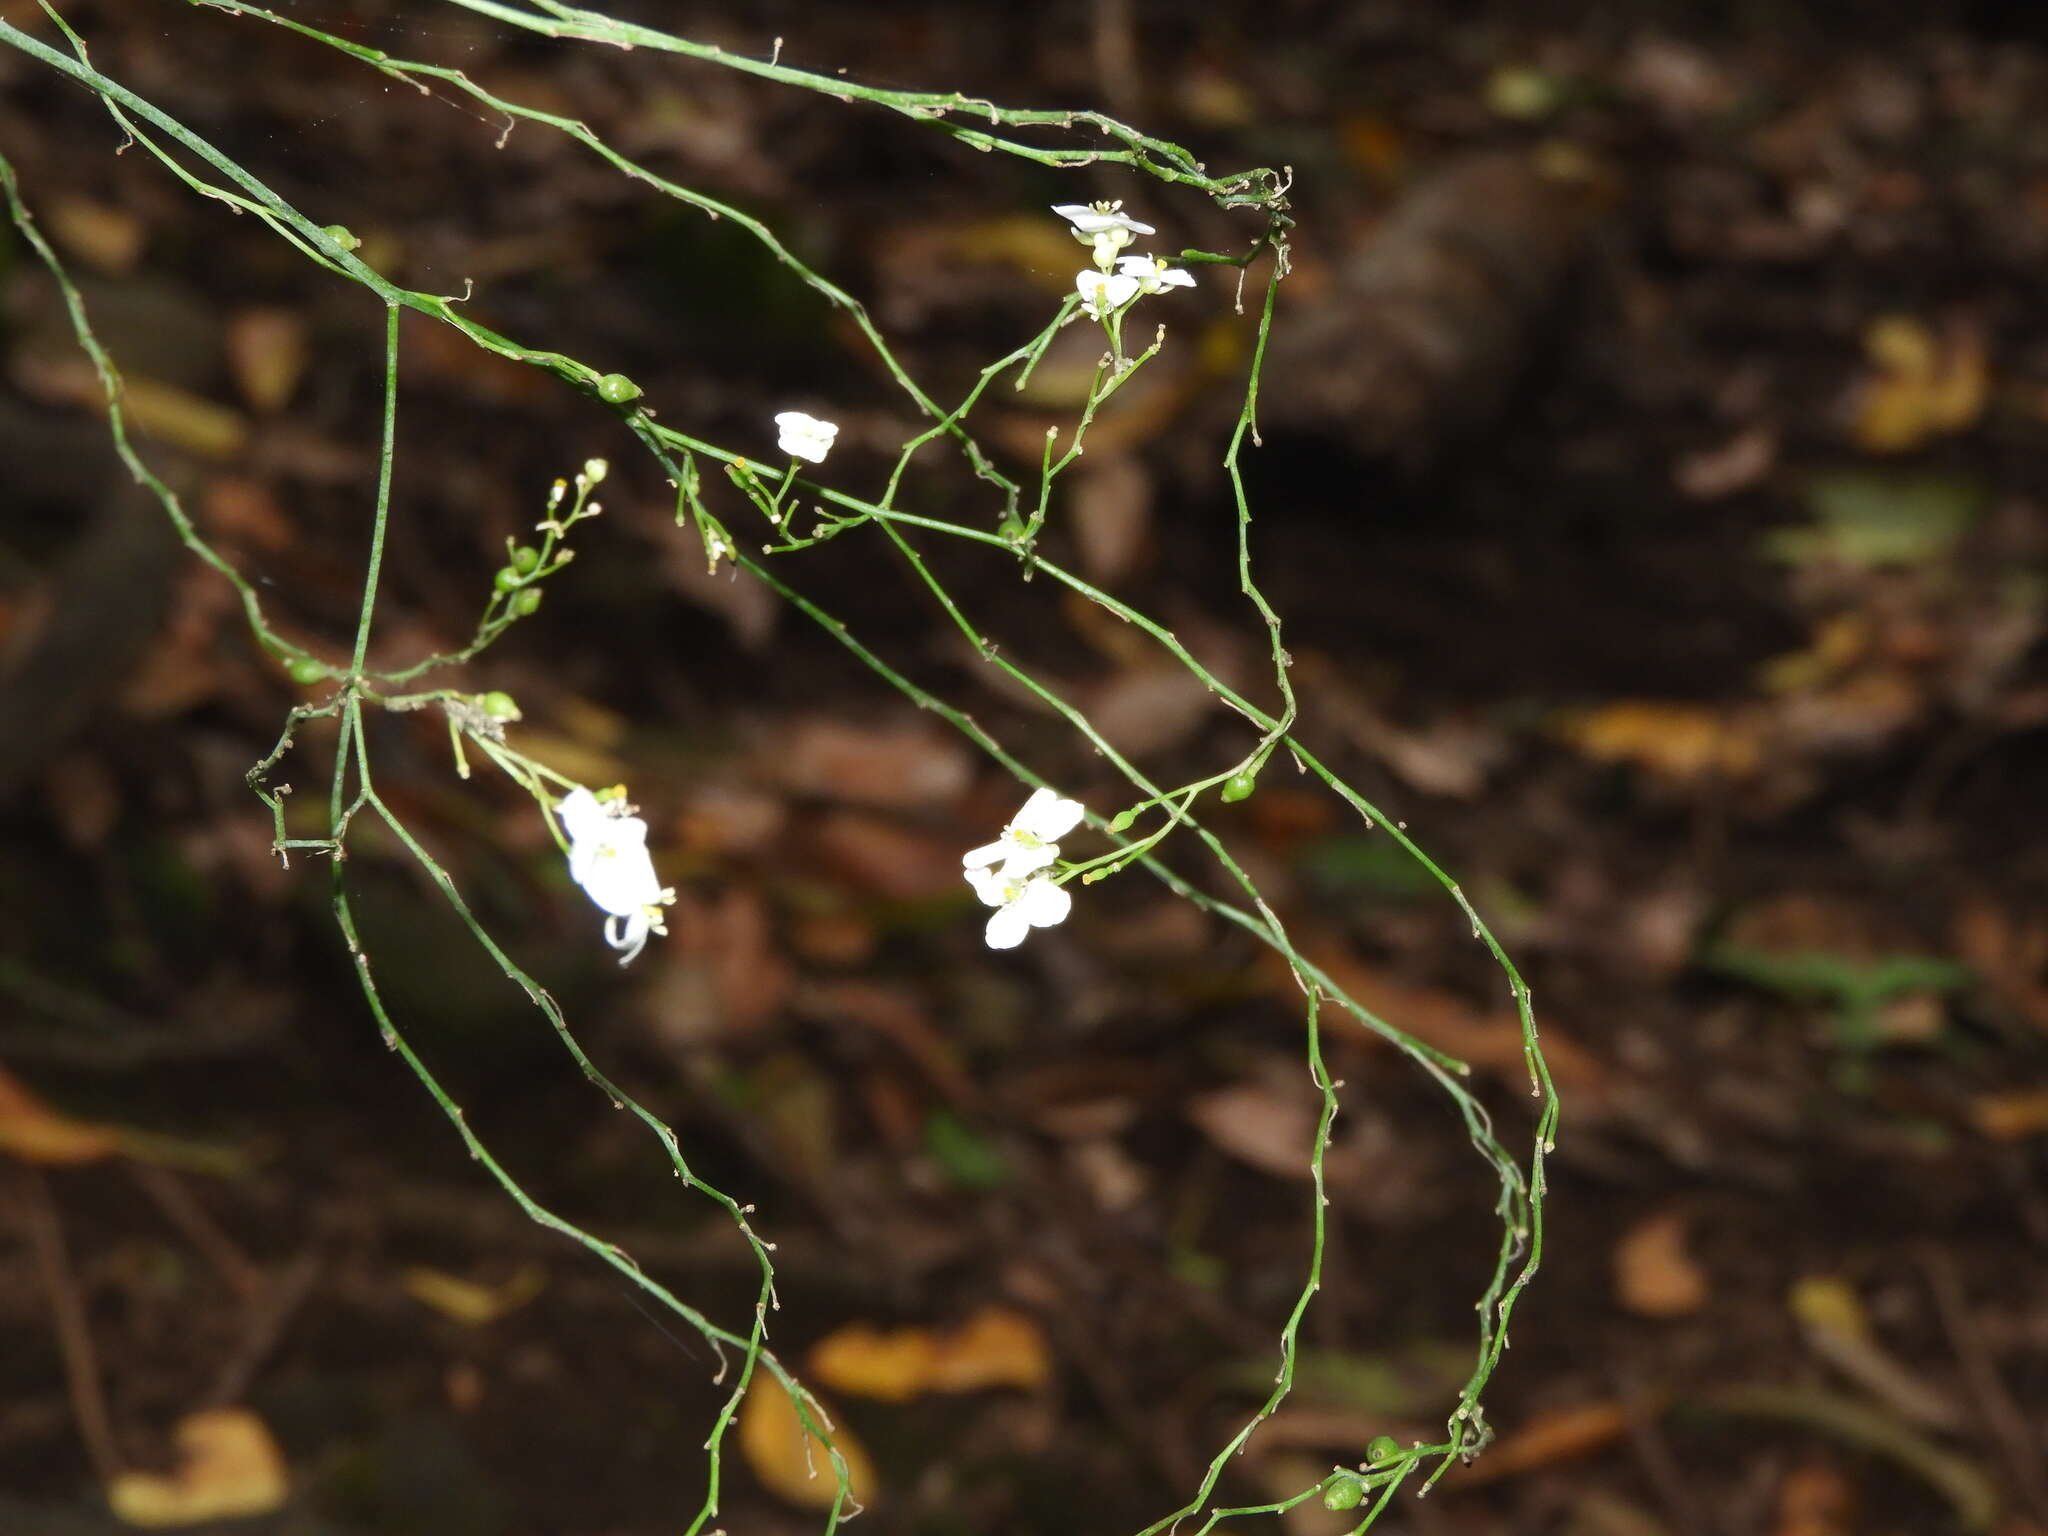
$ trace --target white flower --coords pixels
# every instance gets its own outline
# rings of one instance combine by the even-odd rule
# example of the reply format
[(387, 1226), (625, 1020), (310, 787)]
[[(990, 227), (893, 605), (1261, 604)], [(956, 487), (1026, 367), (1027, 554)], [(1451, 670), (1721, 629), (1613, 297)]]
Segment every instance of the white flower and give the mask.
[(622, 952), (620, 964), (627, 964), (639, 954), (649, 933), (666, 934), (663, 907), (674, 901), (674, 891), (661, 886), (646, 848), (647, 824), (620, 799), (602, 803), (586, 788), (578, 787), (556, 805), (555, 810), (570, 841), (569, 859), (571, 876), (607, 915), (604, 931), (607, 944)]
[(968, 872), (984, 870), (1000, 861), (1000, 875), (1007, 880), (1020, 880), (1051, 865), (1058, 858), (1057, 840), (1075, 827), (1085, 815), (1084, 807), (1077, 801), (1060, 797), (1053, 791), (1042, 787), (1035, 790), (996, 842), (970, 850), (962, 859)]
[(1123, 274), (1086, 270), (1076, 275), (1076, 287), (1082, 299), (1081, 308), (1091, 319), (1100, 320), (1117, 311), (1137, 297), (1141, 290), (1137, 279)]
[(1092, 205), (1054, 205), (1052, 211), (1069, 220), (1078, 235), (1090, 240), (1098, 233), (1114, 231), (1148, 234), (1156, 233), (1155, 229), (1121, 212), (1121, 202), (1099, 202)]
[(966, 877), (983, 903), (999, 908), (986, 923), (985, 940), (990, 949), (1005, 949), (1017, 946), (1032, 927), (1051, 927), (1067, 918), (1072, 904), (1068, 892), (1041, 873), (1017, 878), (995, 869), (969, 868)]
[(1133, 219), (1121, 212), (1121, 202), (1098, 202), (1091, 205), (1055, 205), (1052, 210), (1073, 224), (1073, 234), (1082, 244), (1092, 245), (1098, 266), (1106, 271), (1116, 258), (1116, 253), (1131, 242), (1136, 234), (1154, 234), (1154, 228)]
[(790, 411), (777, 414), (774, 419), (779, 431), (778, 445), (783, 452), (816, 464), (824, 461), (831, 449), (839, 429), (837, 424), (818, 419), (801, 412)]
[(1196, 281), (1187, 271), (1170, 267), (1164, 258), (1149, 256), (1127, 256), (1119, 259), (1117, 264), (1121, 274), (1137, 282), (1141, 291), (1146, 294), (1157, 294), (1171, 287), (1194, 287)]

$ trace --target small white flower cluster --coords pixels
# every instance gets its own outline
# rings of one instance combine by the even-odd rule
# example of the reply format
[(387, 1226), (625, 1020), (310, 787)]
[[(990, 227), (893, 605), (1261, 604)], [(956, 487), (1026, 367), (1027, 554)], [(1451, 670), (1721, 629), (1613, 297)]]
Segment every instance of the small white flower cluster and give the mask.
[(1005, 949), (1017, 946), (1032, 927), (1050, 927), (1067, 918), (1072, 897), (1045, 873), (1060, 855), (1057, 841), (1081, 821), (1086, 812), (1080, 802), (1059, 797), (1050, 789), (1038, 788), (994, 843), (973, 849), (963, 856), (965, 877), (983, 903), (998, 908), (987, 922), (985, 937), (989, 948)]
[(1162, 257), (1119, 254), (1139, 234), (1154, 235), (1155, 229), (1124, 214), (1118, 202), (1100, 202), (1090, 205), (1055, 205), (1053, 211), (1070, 221), (1075, 239), (1093, 248), (1095, 267), (1077, 274), (1076, 287), (1084, 314), (1099, 321), (1119, 312), (1141, 295), (1158, 294), (1174, 287), (1192, 287), (1195, 281), (1187, 271), (1170, 267)]
[(628, 964), (641, 952), (649, 933), (666, 935), (663, 908), (674, 902), (674, 891), (659, 884), (646, 845), (648, 826), (621, 797), (600, 801), (589, 789), (578, 787), (554, 806), (569, 843), (570, 876), (607, 915), (603, 931), (608, 945), (621, 952), (620, 965)]

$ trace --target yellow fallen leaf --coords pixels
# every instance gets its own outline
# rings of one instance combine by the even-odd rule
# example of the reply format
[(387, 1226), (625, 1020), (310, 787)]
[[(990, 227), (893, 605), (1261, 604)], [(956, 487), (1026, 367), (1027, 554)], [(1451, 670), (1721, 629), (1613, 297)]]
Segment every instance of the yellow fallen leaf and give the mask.
[(261, 305), (237, 311), (228, 322), (226, 337), (229, 366), (245, 402), (259, 413), (272, 413), (288, 403), (307, 367), (310, 347), (305, 320), (295, 311)]
[(0, 1151), (25, 1161), (45, 1165), (71, 1165), (99, 1160), (121, 1151), (120, 1134), (113, 1128), (69, 1119), (43, 1103), (5, 1069), (0, 1067)]
[(912, 1327), (884, 1332), (867, 1323), (855, 1323), (837, 1330), (816, 1344), (808, 1357), (809, 1371), (817, 1380), (835, 1390), (886, 1402), (908, 1402), (928, 1391), (936, 1345), (929, 1331)]
[(113, 1513), (126, 1524), (150, 1527), (178, 1526), (261, 1515), (281, 1507), (289, 1492), (285, 1460), (262, 1420), (246, 1410), (229, 1408), (200, 1411), (181, 1419), (173, 1433), (180, 1461), (169, 1473), (128, 1472), (118, 1475), (107, 1489)]
[(1751, 775), (1759, 765), (1762, 746), (1753, 722), (1691, 704), (1651, 701), (1621, 701), (1564, 720), (1558, 734), (1588, 757), (1602, 762), (1626, 762), (1673, 780), (1688, 781), (1713, 773), (1737, 780)]
[(1970, 1108), (1971, 1118), (1979, 1131), (1994, 1140), (2017, 1141), (2048, 1132), (2048, 1088), (1980, 1094), (1973, 1099)]
[(915, 1326), (886, 1331), (858, 1322), (835, 1331), (813, 1347), (808, 1362), (811, 1375), (832, 1389), (881, 1401), (905, 1402), (933, 1392), (961, 1393), (1005, 1386), (1029, 1390), (1044, 1384), (1050, 1373), (1050, 1356), (1040, 1328), (1030, 1317), (993, 1305), (980, 1310), (959, 1328), (945, 1333)]
[(1863, 341), (1875, 375), (1863, 388), (1856, 415), (1855, 436), (1861, 446), (1874, 453), (1907, 451), (1938, 435), (1966, 430), (1981, 416), (1989, 395), (1988, 359), (1981, 334), (1964, 328), (1938, 340), (1920, 319), (1895, 314), (1874, 320), (1866, 330)]
[(1799, 1323), (1808, 1329), (1863, 1343), (1871, 1342), (1871, 1332), (1867, 1314), (1854, 1287), (1836, 1276), (1809, 1275), (1796, 1280), (1787, 1295), (1788, 1308)]
[[(828, 1447), (818, 1435), (806, 1431), (787, 1392), (765, 1372), (757, 1377), (740, 1407), (737, 1440), (744, 1458), (763, 1488), (784, 1502), (803, 1508), (830, 1509), (839, 1497), (840, 1485)], [(855, 1506), (872, 1507), (880, 1490), (872, 1459), (850, 1430), (842, 1426), (831, 1429), (832, 1440), (845, 1464), (847, 1496)], [(813, 1422), (823, 1426), (827, 1416), (823, 1403), (811, 1394), (809, 1411)]]
[(1687, 1251), (1686, 1219), (1675, 1211), (1651, 1216), (1633, 1226), (1620, 1240), (1613, 1255), (1617, 1296), (1628, 1310), (1649, 1317), (1676, 1317), (1696, 1311), (1708, 1300), (1708, 1279)]
[(523, 1306), (540, 1292), (546, 1279), (539, 1265), (527, 1264), (507, 1281), (497, 1286), (484, 1285), (423, 1266), (409, 1267), (401, 1276), (401, 1286), (412, 1298), (456, 1321), (471, 1327), (487, 1325)]
[(1050, 1373), (1049, 1353), (1041, 1330), (1031, 1318), (1007, 1309), (990, 1306), (977, 1311), (956, 1333), (941, 1336), (932, 1368), (931, 1390), (942, 1392), (966, 1392), (998, 1387), (1032, 1389), (1044, 1384)]
[(58, 196), (43, 209), (43, 217), (55, 238), (70, 253), (105, 273), (121, 277), (134, 270), (147, 239), (147, 228), (133, 212), (115, 205), (77, 196)]
[(137, 375), (123, 377), (122, 404), (129, 420), (150, 436), (209, 460), (227, 460), (241, 455), (248, 435), (248, 423), (240, 412), (186, 390)]

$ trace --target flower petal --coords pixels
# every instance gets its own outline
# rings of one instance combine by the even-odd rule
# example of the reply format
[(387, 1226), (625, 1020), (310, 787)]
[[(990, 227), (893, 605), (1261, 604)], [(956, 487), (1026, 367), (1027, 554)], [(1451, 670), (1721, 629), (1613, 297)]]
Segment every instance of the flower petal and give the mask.
[(965, 871), (965, 877), (983, 903), (992, 906), (1001, 906), (1010, 898), (1011, 883), (1001, 871), (984, 868), (970, 868)]
[(1146, 234), (1156, 233), (1153, 227), (1139, 222), (1118, 210), (1107, 210), (1087, 205), (1054, 205), (1052, 211), (1065, 218), (1081, 233), (1091, 235), (1111, 230), (1123, 230)]
[(985, 932), (985, 943), (992, 949), (1006, 949), (1016, 947), (1027, 934), (1031, 925), (1019, 903), (1011, 903), (1002, 907), (989, 918)]
[(963, 866), (970, 870), (983, 869), (1008, 857), (1014, 850), (1015, 845), (1006, 837), (993, 843), (972, 849), (963, 855)]
[(1036, 872), (1050, 867), (1058, 859), (1059, 849), (1056, 844), (1027, 845), (1020, 842), (1012, 842), (1008, 854), (1000, 869), (1000, 874), (1006, 880), (1014, 882), (1022, 880)]
[(1071, 897), (1065, 888), (1045, 879), (1036, 879), (1026, 883), (1022, 891), (1004, 910), (1020, 914), (1024, 922), (1032, 927), (1049, 927), (1064, 921), (1071, 911)]
[(573, 843), (588, 839), (610, 818), (590, 790), (579, 786), (555, 805), (555, 810), (565, 833)]
[(1033, 792), (1010, 825), (1047, 842), (1055, 842), (1076, 826), (1085, 816), (1085, 808), (1077, 801), (1061, 797), (1050, 788), (1040, 787)]
[(650, 920), (646, 911), (642, 909), (628, 914), (616, 914), (606, 918), (604, 933), (606, 941), (613, 949), (623, 950), (619, 964), (623, 966), (631, 963), (644, 948), (650, 927)]

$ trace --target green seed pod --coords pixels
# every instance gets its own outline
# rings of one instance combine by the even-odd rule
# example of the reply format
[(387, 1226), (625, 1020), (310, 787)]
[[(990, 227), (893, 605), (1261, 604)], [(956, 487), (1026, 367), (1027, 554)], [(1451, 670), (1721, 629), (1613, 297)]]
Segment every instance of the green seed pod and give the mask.
[(323, 232), (346, 252), (355, 252), (363, 242), (345, 226), (338, 224), (324, 226)]
[(500, 593), (510, 593), (521, 587), (524, 579), (522, 573), (513, 566), (508, 565), (499, 569), (494, 575), (494, 587)]
[(1134, 807), (1120, 812), (1109, 821), (1108, 826), (1109, 830), (1114, 833), (1121, 833), (1129, 829), (1139, 813), (1138, 808)]
[(499, 722), (516, 721), (522, 718), (522, 714), (511, 695), (503, 691), (490, 691), (478, 697), (477, 703), (482, 712), (491, 719)]
[(309, 656), (293, 656), (285, 661), (286, 671), (293, 681), (303, 686), (311, 686), (320, 682), (330, 674), (326, 665)]
[(1220, 793), (1221, 799), (1229, 804), (1245, 800), (1253, 793), (1256, 783), (1256, 775), (1250, 772), (1242, 772), (1233, 775), (1223, 783)]
[(1391, 1460), (1400, 1454), (1401, 1448), (1399, 1444), (1391, 1435), (1381, 1435), (1373, 1438), (1369, 1443), (1366, 1450), (1367, 1463), (1376, 1465)]
[(1362, 1483), (1354, 1477), (1343, 1474), (1335, 1474), (1323, 1493), (1323, 1503), (1326, 1508), (1333, 1511), (1344, 1511), (1354, 1509), (1364, 1500), (1364, 1489)]
[(510, 609), (515, 616), (524, 617), (532, 615), (540, 606), (542, 594), (538, 588), (528, 587), (520, 590), (511, 598)]
[(538, 566), (540, 558), (539, 551), (530, 546), (520, 546), (512, 550), (510, 558), (512, 570), (521, 575), (529, 574)]
[(597, 392), (604, 401), (617, 405), (626, 404), (639, 397), (644, 391), (628, 377), (617, 373), (603, 375), (597, 383)]

